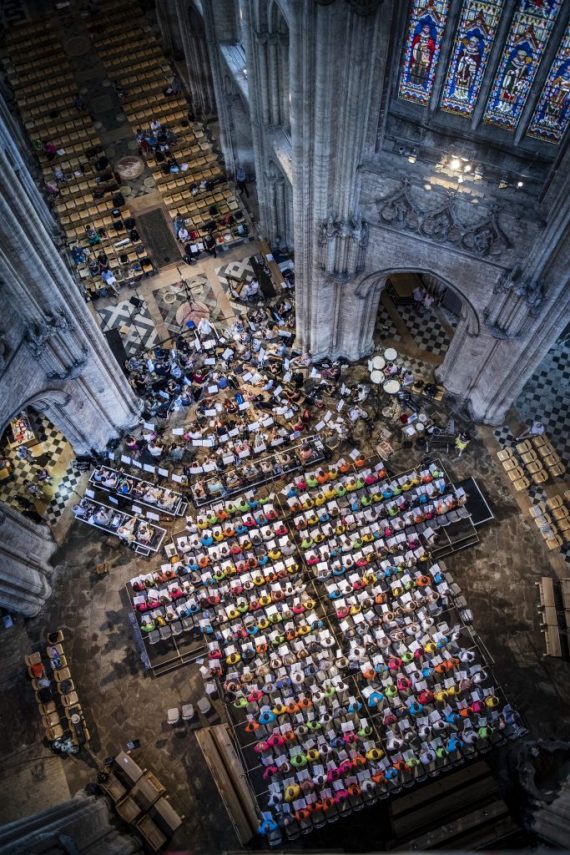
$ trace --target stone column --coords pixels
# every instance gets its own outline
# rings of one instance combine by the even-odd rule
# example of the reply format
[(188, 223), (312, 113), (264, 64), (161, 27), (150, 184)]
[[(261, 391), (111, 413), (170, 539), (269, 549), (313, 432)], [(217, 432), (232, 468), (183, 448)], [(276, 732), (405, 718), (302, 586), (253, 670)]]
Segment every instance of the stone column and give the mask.
[[(484, 322), (477, 336), (473, 336), (462, 318), (443, 364), (437, 371), (438, 378), (448, 391), (467, 401), (475, 419), (491, 424), (501, 424), (510, 406), (568, 323), (570, 316), (570, 219), (567, 201), (570, 179), (551, 190), (544, 203), (549, 215), (548, 222), (524, 258), (511, 270), (504, 273), (496, 283), (492, 297), (484, 311)], [(570, 164), (570, 155), (566, 155), (566, 167)]]
[(48, 579), (52, 569), (48, 562), (56, 547), (50, 532), (46, 526), (35, 524), (14, 509), (0, 502), (0, 605), (9, 611), (31, 617), (38, 613), (52, 592)]
[(220, 143), (224, 160), (226, 172), (230, 175), (234, 175), (236, 167), (231, 135), (231, 112), (228, 105), (224, 83), (224, 78), (216, 31), (216, 15), (213, 0), (202, 0), (203, 16), (207, 46), (213, 84), (213, 88), (219, 121), (220, 137)]
[(380, 85), (376, 59), (382, 6), (377, 2), (350, 2), (339, 0), (306, 3), (294, 0), (290, 4), (290, 43), (291, 127), (293, 158), (293, 202), (297, 295), (297, 347), (308, 350), (316, 357), (342, 351), (354, 350), (350, 332), (338, 317), (345, 311), (343, 294), (353, 292), (364, 265), (367, 231), (359, 210), (361, 182), (358, 168), (363, 156), (373, 89)]
[(0, 369), (3, 373), (0, 394), (2, 425), (20, 408), (43, 397), (53, 404), (53, 411), (65, 412), (65, 418), (54, 422), (67, 436), (77, 452), (94, 448), (102, 449), (110, 438), (116, 436), (119, 429), (133, 424), (138, 418), (140, 404), (118, 366), (45, 227), (33, 199), (22, 192), (22, 185), (15, 180), (11, 165), (4, 152), (0, 152), (0, 286), (2, 290), (4, 347), (5, 352)]
[(191, 99), (192, 106), (197, 115), (205, 117), (216, 113), (213, 85), (203, 20), (199, 12), (186, 0), (176, 0), (177, 24), (185, 57), (187, 84)]

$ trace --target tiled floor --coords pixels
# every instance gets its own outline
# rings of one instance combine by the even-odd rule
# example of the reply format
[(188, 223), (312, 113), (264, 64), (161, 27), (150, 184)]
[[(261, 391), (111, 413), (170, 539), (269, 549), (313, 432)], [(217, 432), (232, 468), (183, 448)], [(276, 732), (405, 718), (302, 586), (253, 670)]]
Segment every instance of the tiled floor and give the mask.
[[(72, 495), (72, 491), (79, 483), (79, 475), (73, 467), (73, 455), (70, 447), (62, 434), (44, 417), (34, 416), (33, 423), (37, 436), (43, 447), (43, 455), (36, 459), (30, 457), (22, 461), (16, 454), (16, 448), (10, 448), (7, 442), (2, 449), (2, 456), (8, 459), (12, 465), (11, 477), (0, 485), (0, 499), (17, 509), (22, 510), (17, 499), (23, 497), (33, 503), (38, 512), (48, 524), (53, 525), (58, 521)], [(46, 467), (52, 478), (51, 483), (38, 484), (34, 478), (40, 467)], [(37, 484), (42, 491), (43, 496), (35, 497), (28, 492), (27, 486), (32, 483)]]
[(414, 342), (419, 349), (431, 353), (441, 355), (445, 354), (449, 346), (450, 339), (447, 332), (443, 327), (434, 310), (421, 314), (412, 306), (401, 305), (396, 308)]
[(134, 307), (129, 300), (123, 300), (112, 306), (96, 309), (101, 319), (101, 327), (104, 332), (113, 329), (119, 329), (126, 353), (130, 356), (135, 355), (141, 351), (151, 348), (157, 340), (157, 332), (145, 301), (141, 307)]
[(566, 466), (570, 467), (570, 345), (561, 339), (549, 352), (536, 371), (527, 382), (515, 404), (517, 410), (522, 419), (530, 424), (534, 418), (540, 419), (545, 426), (548, 435)]

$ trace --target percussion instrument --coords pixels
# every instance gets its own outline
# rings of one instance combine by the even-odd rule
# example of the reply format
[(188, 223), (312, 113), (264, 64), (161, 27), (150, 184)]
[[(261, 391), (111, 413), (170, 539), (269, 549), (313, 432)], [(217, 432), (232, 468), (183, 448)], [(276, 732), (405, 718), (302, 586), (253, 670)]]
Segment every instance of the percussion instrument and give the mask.
[(421, 433), (425, 430), (425, 426), (423, 422), (419, 420), (414, 425), (417, 432)]
[(384, 356), (385, 360), (389, 362), (393, 362), (397, 359), (398, 355), (397, 351), (393, 348), (387, 348), (384, 352)]
[(400, 388), (400, 382), (394, 379), (390, 379), (385, 382), (383, 386), (383, 390), (388, 394), (393, 395), (397, 394)]
[(385, 367), (386, 361), (383, 356), (375, 356), (371, 361), (373, 371), (374, 370), (381, 371)]
[(371, 382), (378, 385), (384, 382), (384, 375), (382, 371), (378, 370), (373, 370), (370, 375)]

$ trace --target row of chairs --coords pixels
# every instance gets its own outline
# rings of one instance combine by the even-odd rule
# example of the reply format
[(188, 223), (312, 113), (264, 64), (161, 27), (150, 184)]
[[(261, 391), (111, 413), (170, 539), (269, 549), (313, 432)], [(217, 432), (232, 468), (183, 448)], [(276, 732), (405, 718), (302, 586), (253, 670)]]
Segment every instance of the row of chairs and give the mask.
[[(46, 662), (39, 651), (26, 655), (25, 661), (35, 695), (36, 701), (41, 718), (45, 736), (50, 742), (64, 737), (66, 732), (74, 732), (72, 717), (79, 715), (84, 724), (83, 712), (73, 683), (62, 643), (64, 639), (63, 631), (59, 630), (50, 636), (51, 640), (46, 649)], [(45, 678), (52, 679), (59, 693), (50, 700), (42, 700), (40, 681)], [(90, 735), (85, 725), (83, 729), (88, 742)]]
[[(530, 514), (545, 540), (549, 550), (558, 549), (565, 543), (570, 541), (570, 505), (567, 498), (557, 495), (537, 504), (529, 509)], [(567, 489), (566, 493), (570, 493)]]
[[(128, 89), (123, 109), (134, 129), (140, 127), (147, 128), (153, 119), (171, 128), (176, 133), (176, 143), (171, 147), (178, 163), (188, 163), (188, 168), (175, 174), (164, 174), (160, 163), (151, 154), (146, 161), (172, 218), (179, 212), (186, 218), (188, 230), (197, 233), (196, 241), (202, 239), (208, 231), (207, 226), (214, 218), (221, 224), (239, 209), (239, 204), (226, 185), (207, 192), (198, 199), (192, 196), (191, 185), (222, 179), (223, 173), (212, 148), (200, 126), (187, 120), (188, 106), (183, 95), (165, 96), (162, 91), (172, 78), (172, 70), (164, 65), (164, 58), (160, 47), (150, 32), (136, 25), (124, 34), (123, 42), (114, 33), (110, 44), (102, 37), (98, 49), (114, 78)], [(242, 239), (224, 225), (224, 243)], [(134, 39), (138, 49), (134, 55), (127, 49)], [(152, 90), (149, 95), (148, 78), (152, 79)], [(217, 208), (215, 214), (210, 211), (213, 207)]]
[(506, 448), (498, 452), (498, 456), (516, 491), (527, 489), (532, 484), (539, 485), (564, 474), (565, 468), (557, 454), (550, 443), (545, 440), (545, 444), (536, 449), (528, 439), (517, 444), (515, 448)]
[[(111, 197), (120, 188), (107, 166), (108, 180), (102, 181), (106, 170), (101, 171), (97, 163), (104, 151), (91, 117), (85, 113), (78, 113), (70, 101), (77, 88), (71, 67), (55, 33), (50, 35), (30, 59), (19, 55), (19, 42), (14, 42), (14, 50), (9, 58), (19, 75), (19, 83), (14, 87), (16, 99), (20, 104), (25, 124), (30, 135), (58, 146), (62, 153), (50, 158), (45, 151), (39, 150), (38, 156), (46, 181), (53, 182), (55, 166), (62, 170), (66, 180), (58, 183), (59, 194), (53, 204), (69, 242), (81, 245), (86, 249), (90, 246), (89, 233), (97, 230), (100, 240), (97, 248), (105, 251), (118, 284), (139, 278), (152, 272), (153, 266), (140, 239), (136, 244), (126, 238), (124, 226), (117, 230), (117, 220), (112, 213), (114, 205)], [(43, 85), (22, 83), (21, 68), (44, 62), (42, 46), (49, 55), (50, 61), (61, 73), (57, 74), (58, 85), (54, 87), (52, 75), (44, 75)], [(85, 291), (90, 298), (107, 291), (104, 281), (90, 278), (88, 283), (84, 281)], [(81, 279), (86, 281), (90, 275), (85, 265), (78, 273)]]

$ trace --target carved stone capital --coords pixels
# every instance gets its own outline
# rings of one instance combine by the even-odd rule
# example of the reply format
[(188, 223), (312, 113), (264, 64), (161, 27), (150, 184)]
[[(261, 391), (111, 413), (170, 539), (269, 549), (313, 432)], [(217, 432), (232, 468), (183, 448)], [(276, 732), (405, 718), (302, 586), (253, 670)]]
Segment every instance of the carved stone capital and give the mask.
[(368, 242), (368, 227), (366, 222), (360, 219), (348, 220), (337, 220), (330, 214), (328, 218), (319, 225), (317, 238), (319, 247), (319, 267), (329, 275), (338, 279), (347, 279), (362, 271), (364, 264), (364, 259)]

